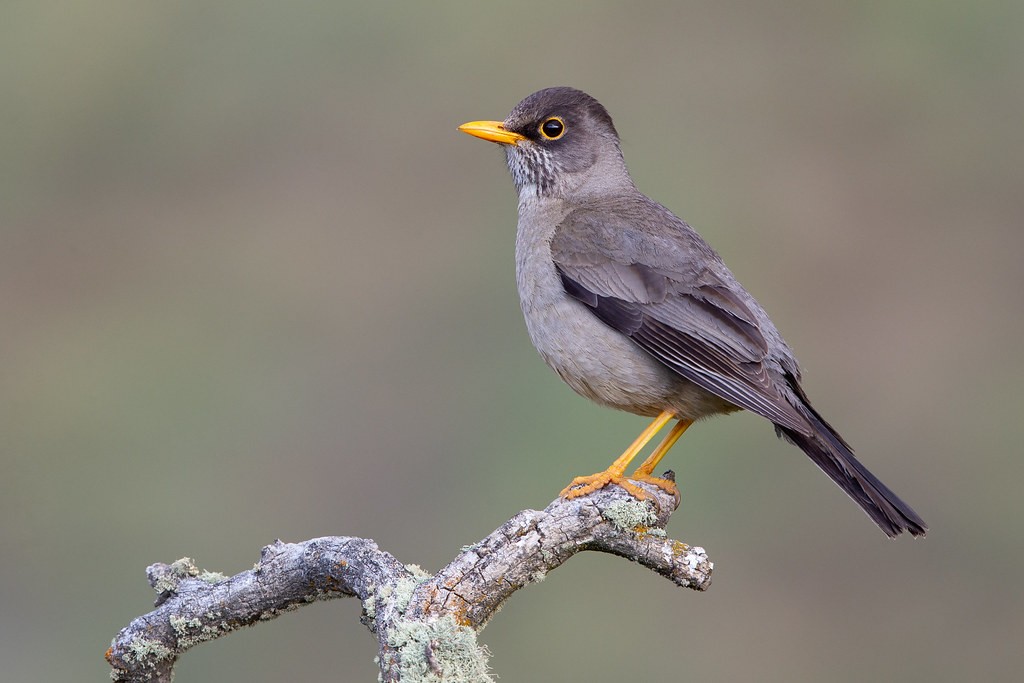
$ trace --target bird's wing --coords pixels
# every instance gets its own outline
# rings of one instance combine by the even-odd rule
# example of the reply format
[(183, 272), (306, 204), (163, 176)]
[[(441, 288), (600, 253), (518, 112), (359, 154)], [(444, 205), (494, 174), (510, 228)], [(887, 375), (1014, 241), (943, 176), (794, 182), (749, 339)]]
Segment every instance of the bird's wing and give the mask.
[(573, 210), (556, 229), (551, 244), (552, 257), (567, 293), (587, 306), (601, 321), (624, 335), (685, 379), (732, 403), (800, 433), (808, 432), (808, 422), (784, 397), (766, 361), (772, 349), (751, 306), (757, 306), (728, 273), (715, 252), (685, 223), (653, 202), (628, 211), (593, 208)]

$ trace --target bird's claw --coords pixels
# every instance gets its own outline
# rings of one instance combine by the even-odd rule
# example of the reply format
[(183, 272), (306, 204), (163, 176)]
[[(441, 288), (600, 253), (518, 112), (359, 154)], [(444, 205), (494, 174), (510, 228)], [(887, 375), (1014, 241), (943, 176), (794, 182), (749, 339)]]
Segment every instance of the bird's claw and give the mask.
[(651, 484), (674, 496), (678, 500), (680, 496), (679, 491), (674, 481), (667, 478), (660, 478), (638, 471), (628, 478), (623, 474), (607, 470), (595, 474), (575, 477), (560, 493), (561, 497), (568, 500), (574, 499), (592, 493), (609, 485), (617, 485), (639, 501), (652, 499), (652, 495), (633, 482), (638, 482)]

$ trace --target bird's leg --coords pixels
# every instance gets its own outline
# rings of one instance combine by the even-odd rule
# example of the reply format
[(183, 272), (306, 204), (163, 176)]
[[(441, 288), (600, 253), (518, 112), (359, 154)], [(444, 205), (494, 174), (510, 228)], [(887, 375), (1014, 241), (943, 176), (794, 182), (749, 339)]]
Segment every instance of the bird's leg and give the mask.
[(634, 484), (628, 481), (624, 474), (630, 463), (650, 441), (675, 415), (670, 412), (663, 410), (637, 438), (628, 449), (611, 464), (607, 470), (591, 475), (577, 477), (559, 493), (563, 498), (571, 499), (585, 495), (611, 484), (615, 484), (623, 488), (632, 495), (639, 500), (648, 499), (650, 495)]
[(630, 479), (653, 484), (671, 494), (679, 495), (678, 488), (673, 480), (653, 476), (654, 469), (675, 443), (694, 421), (691, 420), (680, 419), (648, 458), (630, 475)]

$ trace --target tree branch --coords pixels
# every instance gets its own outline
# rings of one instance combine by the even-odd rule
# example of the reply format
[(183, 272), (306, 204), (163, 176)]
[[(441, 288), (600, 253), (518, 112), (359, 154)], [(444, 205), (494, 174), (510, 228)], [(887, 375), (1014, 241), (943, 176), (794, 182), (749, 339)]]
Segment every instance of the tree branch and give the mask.
[(573, 500), (556, 499), (543, 511), (523, 510), (481, 541), (464, 549), (452, 562), (432, 577), (415, 565), (404, 565), (367, 538), (325, 537), (294, 544), (278, 541), (264, 548), (256, 567), (231, 577), (201, 571), (187, 558), (169, 565), (156, 563), (147, 569), (150, 584), (158, 593), (155, 610), (135, 619), (117, 635), (106, 655), (116, 681), (170, 681), (177, 658), (191, 647), (317, 600), (357, 596), (363, 604), (362, 622), (378, 637), (381, 680), (388, 683), (488, 681), (486, 648), (477, 644), (476, 635), (508, 597), (531, 582), (537, 582), (579, 551), (593, 550), (615, 554), (640, 563), (682, 587), (703, 591), (710, 586), (712, 565), (703, 549), (667, 539), (664, 529), (679, 501), (658, 488), (646, 487), (653, 499), (641, 503), (616, 486)]

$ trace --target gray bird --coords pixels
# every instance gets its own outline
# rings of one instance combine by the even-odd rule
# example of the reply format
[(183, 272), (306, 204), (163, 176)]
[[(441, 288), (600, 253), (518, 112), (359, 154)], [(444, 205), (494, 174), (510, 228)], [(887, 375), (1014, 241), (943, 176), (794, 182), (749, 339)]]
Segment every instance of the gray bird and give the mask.
[[(518, 194), (516, 269), (518, 290), (530, 338), (545, 361), (576, 392), (600, 404), (656, 419), (606, 471), (575, 479), (561, 494), (570, 499), (616, 483), (641, 500), (649, 495), (629, 480), (646, 481), (677, 494), (674, 482), (653, 476), (654, 468), (683, 432), (699, 418), (745, 409), (771, 420), (778, 435), (797, 445), (892, 538), (907, 530), (913, 536), (925, 536), (927, 524), (856, 459), (851, 448), (811, 405), (800, 384), (801, 374), (795, 357), (761, 306), (739, 283), (712, 248), (688, 224), (635, 188), (624, 161), (617, 132), (607, 109), (587, 94), (564, 86), (537, 91), (518, 104), (504, 121), (472, 121), (459, 127), (462, 132), (502, 145)], [(672, 419), (678, 420), (660, 445), (628, 478), (624, 472), (639, 452)]]

